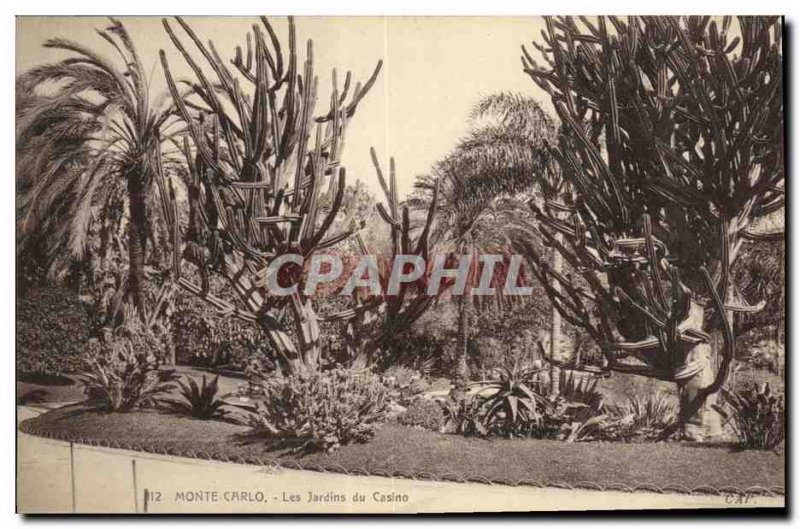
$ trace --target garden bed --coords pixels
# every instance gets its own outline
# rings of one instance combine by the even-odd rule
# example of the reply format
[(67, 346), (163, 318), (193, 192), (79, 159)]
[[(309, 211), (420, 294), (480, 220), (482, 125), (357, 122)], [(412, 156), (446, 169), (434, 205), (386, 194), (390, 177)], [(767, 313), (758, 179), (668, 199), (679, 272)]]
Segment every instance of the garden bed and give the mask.
[(154, 411), (115, 414), (91, 411), (79, 406), (71, 406), (51, 411), (22, 423), (21, 430), (33, 435), (188, 456), (280, 465), (289, 468), (447, 480), (470, 480), (496, 483), (628, 490), (636, 487), (664, 491), (716, 493), (733, 490), (782, 494), (784, 485), (784, 454), (775, 452), (747, 450), (738, 451), (729, 446), (703, 446), (685, 443), (569, 443), (545, 440), (489, 440), (442, 434), (395, 424), (384, 424), (370, 443), (344, 446), (336, 452), (301, 455), (269, 448), (264, 440), (248, 437), (246, 426), (219, 421), (201, 421)]

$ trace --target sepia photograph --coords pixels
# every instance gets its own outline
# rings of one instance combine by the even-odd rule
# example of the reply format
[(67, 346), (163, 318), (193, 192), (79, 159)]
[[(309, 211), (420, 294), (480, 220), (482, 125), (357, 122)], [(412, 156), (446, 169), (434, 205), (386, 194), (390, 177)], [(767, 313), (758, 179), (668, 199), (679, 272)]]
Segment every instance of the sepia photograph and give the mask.
[(682, 510), (773, 514), (786, 510), (786, 222), (785, 19), (776, 16), (104, 16), (16, 16), (14, 84), (16, 511), (21, 514), (403, 514)]

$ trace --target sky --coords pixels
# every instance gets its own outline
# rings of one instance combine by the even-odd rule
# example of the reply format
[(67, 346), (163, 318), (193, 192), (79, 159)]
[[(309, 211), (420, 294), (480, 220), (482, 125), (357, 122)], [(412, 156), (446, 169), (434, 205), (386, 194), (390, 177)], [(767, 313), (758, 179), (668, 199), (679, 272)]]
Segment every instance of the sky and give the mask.
[[(331, 87), (331, 70), (335, 67), (341, 84), (348, 69), (353, 72), (353, 81), (366, 81), (380, 58), (384, 61), (382, 72), (348, 126), (343, 161), (350, 183), (359, 178), (380, 198), (380, 188), (370, 159), (369, 150), (373, 145), (386, 168), (390, 154), (396, 159), (399, 192), (402, 197), (411, 190), (415, 176), (426, 173), (434, 162), (445, 155), (467, 131), (469, 110), (482, 96), (503, 91), (519, 92), (538, 99), (547, 107), (550, 100), (521, 69), (520, 46), (538, 37), (544, 27), (543, 18), (533, 17), (297, 17), (298, 49), (302, 49), (301, 62), (305, 57), (305, 41), (313, 37), (315, 73), (319, 76), (318, 115), (326, 111)], [(65, 53), (42, 47), (45, 40), (56, 37), (74, 40), (114, 57), (115, 52), (94, 30), (108, 26), (107, 19), (96, 17), (17, 17), (17, 72), (21, 73), (31, 67), (65, 58)], [(146, 69), (152, 71), (151, 91), (154, 95), (167, 90), (158, 59), (158, 51), (163, 48), (176, 77), (187, 76), (190, 71), (166, 34), (159, 17), (119, 17), (129, 31)], [(232, 58), (236, 44), (244, 46), (247, 30), (259, 19), (236, 17), (185, 17), (203, 41), (212, 39), (222, 57)], [(287, 27), (285, 19), (271, 18), (285, 48)]]

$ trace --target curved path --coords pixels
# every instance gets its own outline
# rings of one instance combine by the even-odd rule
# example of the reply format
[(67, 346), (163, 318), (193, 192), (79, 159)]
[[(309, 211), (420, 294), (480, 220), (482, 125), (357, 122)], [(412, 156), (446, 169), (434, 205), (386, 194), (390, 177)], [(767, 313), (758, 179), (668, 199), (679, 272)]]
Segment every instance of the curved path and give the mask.
[[(208, 461), (74, 444), (34, 437), (18, 432), (17, 485), (17, 511), (24, 513), (101, 513), (105, 512), (198, 513), (246, 512), (253, 513), (358, 513), (582, 510), (759, 507), (784, 507), (786, 497), (735, 497), (647, 493), (607, 492), (407, 480), (398, 478), (368, 477), (272, 468)], [(41, 413), (43, 408), (18, 406), (18, 422)]]

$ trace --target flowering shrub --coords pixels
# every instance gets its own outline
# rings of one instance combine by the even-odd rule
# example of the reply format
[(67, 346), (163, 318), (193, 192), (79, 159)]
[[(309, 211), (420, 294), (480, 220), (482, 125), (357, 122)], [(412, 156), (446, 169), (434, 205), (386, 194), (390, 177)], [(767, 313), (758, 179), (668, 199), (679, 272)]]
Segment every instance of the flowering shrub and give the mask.
[(389, 396), (391, 400), (405, 406), (409, 405), (418, 396), (426, 391), (430, 388), (430, 384), (419, 372), (404, 366), (393, 366), (382, 373), (381, 378), (382, 383), (388, 388)]
[(322, 450), (330, 452), (351, 442), (366, 443), (374, 434), (375, 426), (385, 415), (387, 406), (386, 389), (375, 375), (338, 368), (328, 371), (305, 371), (282, 377), (273, 377), (262, 382), (256, 412), (251, 419), (251, 426), (256, 434), (265, 435), (295, 446), (296, 450), (311, 451)]
[(409, 386), (412, 382), (414, 380), (421, 377), (418, 372), (408, 367), (395, 365), (385, 370), (382, 374), (382, 378), (385, 384), (390, 387), (404, 388)]

